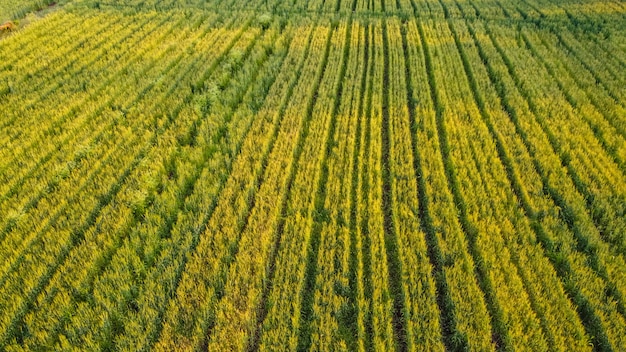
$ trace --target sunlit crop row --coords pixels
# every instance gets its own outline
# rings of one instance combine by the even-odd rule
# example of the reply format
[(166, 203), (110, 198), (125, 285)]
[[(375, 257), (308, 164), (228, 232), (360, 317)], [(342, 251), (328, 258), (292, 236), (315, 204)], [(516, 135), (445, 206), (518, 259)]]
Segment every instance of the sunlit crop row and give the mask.
[(8, 7), (0, 1), (0, 15), (24, 23), (0, 38), (0, 333), (0, 350), (231, 350), (235, 351), (280, 350), (360, 351), (485, 350), (581, 351), (626, 349), (626, 160), (624, 6), (618, 2), (590, 3), (531, 0), (266, 1), (214, 0), (123, 1), (67, 0), (37, 14), (28, 0)]

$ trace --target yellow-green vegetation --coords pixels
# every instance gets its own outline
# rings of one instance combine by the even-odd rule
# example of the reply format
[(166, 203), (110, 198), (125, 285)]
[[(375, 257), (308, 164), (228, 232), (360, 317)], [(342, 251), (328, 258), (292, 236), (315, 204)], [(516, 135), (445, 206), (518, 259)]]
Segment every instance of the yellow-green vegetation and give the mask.
[[(60, 4), (65, 4), (68, 0), (57, 0), (59, 1), (51, 0), (0, 0), (0, 25), (1, 25), (13, 19), (20, 18), (35, 11), (40, 15), (44, 15), (45, 10), (51, 9)], [(1, 26), (0, 29), (4, 29)]]
[(0, 24), (11, 21), (0, 35), (0, 351), (94, 350), (113, 351), (446, 351), (625, 351), (626, 347), (626, 7), (620, 0), (333, 0), (126, 0), (0, 1)]

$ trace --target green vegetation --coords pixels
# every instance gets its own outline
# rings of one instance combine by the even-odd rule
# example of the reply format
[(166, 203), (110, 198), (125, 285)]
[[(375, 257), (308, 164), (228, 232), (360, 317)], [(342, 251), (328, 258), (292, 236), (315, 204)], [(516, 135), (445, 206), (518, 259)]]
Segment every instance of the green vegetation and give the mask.
[(291, 0), (132, 0), (0, 1), (0, 19), (16, 25), (0, 34), (0, 351), (36, 350), (385, 351), (592, 351), (626, 351), (626, 5), (619, 1), (489, 0)]

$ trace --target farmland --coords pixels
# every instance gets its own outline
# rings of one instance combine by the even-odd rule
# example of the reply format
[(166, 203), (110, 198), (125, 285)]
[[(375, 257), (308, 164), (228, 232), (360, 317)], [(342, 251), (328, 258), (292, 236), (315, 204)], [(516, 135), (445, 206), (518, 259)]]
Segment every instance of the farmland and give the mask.
[(0, 351), (46, 350), (213, 351), (626, 351), (626, 3), (619, 0), (246, 0), (0, 1), (0, 21), (15, 21), (15, 29), (0, 32)]

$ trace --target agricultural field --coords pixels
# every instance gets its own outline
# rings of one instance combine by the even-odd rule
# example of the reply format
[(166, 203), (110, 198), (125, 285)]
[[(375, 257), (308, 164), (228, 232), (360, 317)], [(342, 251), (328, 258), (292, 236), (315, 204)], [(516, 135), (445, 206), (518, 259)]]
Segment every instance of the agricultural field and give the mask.
[(626, 351), (626, 3), (620, 0), (73, 0), (0, 0), (0, 19), (14, 24), (0, 33), (0, 351), (462, 351)]

